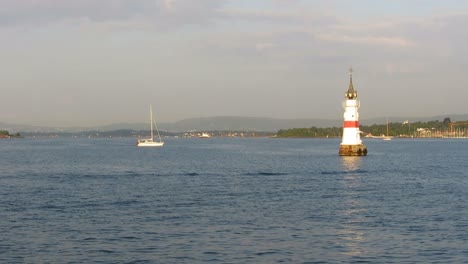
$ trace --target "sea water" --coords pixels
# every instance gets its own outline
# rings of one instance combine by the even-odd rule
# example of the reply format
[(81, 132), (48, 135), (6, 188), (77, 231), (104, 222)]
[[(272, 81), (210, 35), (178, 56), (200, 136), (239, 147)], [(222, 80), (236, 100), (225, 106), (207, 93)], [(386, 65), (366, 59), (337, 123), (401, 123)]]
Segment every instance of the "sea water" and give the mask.
[(136, 148), (134, 139), (8, 139), (0, 140), (0, 263), (301, 263), (468, 263), (468, 139), (396, 139), (388, 141), (374, 139), (364, 140), (370, 153), (365, 157), (338, 157), (339, 139), (216, 138), (202, 139), (168, 138), (163, 148)]

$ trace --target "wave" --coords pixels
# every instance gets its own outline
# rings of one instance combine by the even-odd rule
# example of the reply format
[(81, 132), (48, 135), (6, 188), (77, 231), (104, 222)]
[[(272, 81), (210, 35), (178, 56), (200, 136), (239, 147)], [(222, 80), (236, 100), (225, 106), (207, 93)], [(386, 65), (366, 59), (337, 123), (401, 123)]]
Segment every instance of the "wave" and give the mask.
[(368, 173), (368, 171), (359, 169), (355, 170), (351, 170), (337, 171), (323, 171), (319, 174), (326, 175), (341, 175), (354, 174), (358, 173), (361, 174)]
[(191, 173), (185, 173), (179, 174), (182, 176), (198, 176), (201, 174), (193, 172)]
[(288, 173), (284, 173), (280, 172), (277, 173), (273, 172), (252, 172), (254, 173), (250, 172), (252, 173), (246, 173), (241, 175), (248, 176), (277, 176), (288, 175)]

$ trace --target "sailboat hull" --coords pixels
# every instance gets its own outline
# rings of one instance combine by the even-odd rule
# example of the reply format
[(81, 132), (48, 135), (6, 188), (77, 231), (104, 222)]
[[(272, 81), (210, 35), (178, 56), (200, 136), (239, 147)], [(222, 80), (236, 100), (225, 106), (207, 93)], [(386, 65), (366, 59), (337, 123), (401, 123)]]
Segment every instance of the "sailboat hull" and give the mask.
[(145, 141), (138, 141), (137, 144), (138, 147), (162, 147), (164, 144), (164, 142), (160, 141), (162, 142)]

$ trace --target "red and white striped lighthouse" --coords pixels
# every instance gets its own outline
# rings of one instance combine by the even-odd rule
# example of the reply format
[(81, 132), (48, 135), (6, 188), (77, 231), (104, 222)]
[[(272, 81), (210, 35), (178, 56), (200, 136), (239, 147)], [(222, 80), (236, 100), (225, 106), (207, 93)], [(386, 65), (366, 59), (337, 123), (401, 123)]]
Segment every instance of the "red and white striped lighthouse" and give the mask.
[(354, 89), (352, 81), (352, 69), (350, 69), (350, 82), (348, 90), (345, 94), (345, 100), (343, 106), (345, 110), (344, 115), (343, 132), (342, 141), (340, 145), (339, 155), (344, 156), (363, 156), (367, 155), (367, 147), (362, 144), (362, 140), (360, 138), (359, 121), (359, 117), (358, 108), (360, 107), (360, 103), (357, 97), (357, 91)]

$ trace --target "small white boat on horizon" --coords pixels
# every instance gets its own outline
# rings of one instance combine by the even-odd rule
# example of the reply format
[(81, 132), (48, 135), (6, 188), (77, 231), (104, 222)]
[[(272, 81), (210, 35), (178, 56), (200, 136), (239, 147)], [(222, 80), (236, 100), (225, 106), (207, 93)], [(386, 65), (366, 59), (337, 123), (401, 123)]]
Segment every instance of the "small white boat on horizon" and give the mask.
[(199, 134), (199, 138), (209, 138), (212, 136), (210, 134), (204, 132), (204, 134), (203, 132), (200, 136)]
[[(137, 146), (140, 147), (161, 147), (165, 144), (164, 143), (161, 138), (159, 131), (157, 127), (156, 122), (153, 122), (154, 119), (153, 116), (152, 107), (150, 104), (150, 128), (151, 138), (145, 139), (138, 139), (137, 142)], [(159, 140), (160, 141), (154, 141), (153, 128), (153, 123), (156, 129)]]

